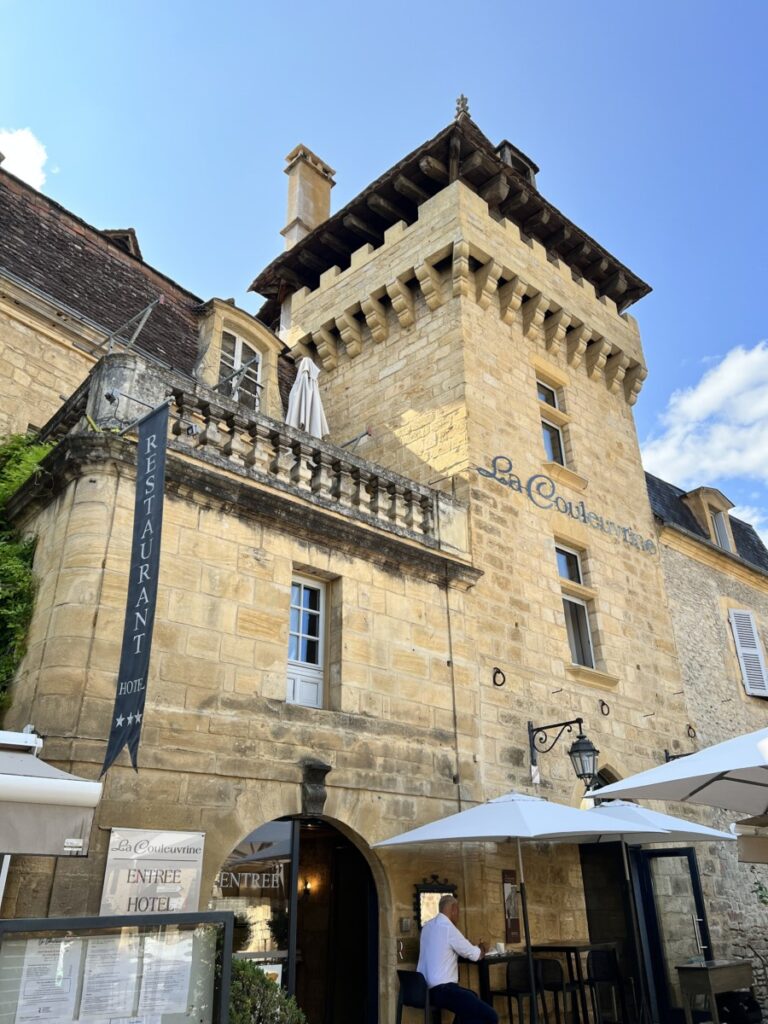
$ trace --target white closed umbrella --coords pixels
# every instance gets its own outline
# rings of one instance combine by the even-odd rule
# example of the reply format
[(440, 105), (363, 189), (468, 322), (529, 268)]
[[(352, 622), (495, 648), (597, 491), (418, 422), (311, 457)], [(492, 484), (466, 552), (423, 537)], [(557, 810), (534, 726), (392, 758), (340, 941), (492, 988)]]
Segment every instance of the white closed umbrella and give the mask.
[(297, 375), (289, 395), (288, 408), (285, 421), (288, 425), (305, 431), (319, 438), (326, 436), (330, 432), (324, 412), (318, 386), (319, 369), (310, 358), (304, 357), (299, 363)]
[(680, 802), (692, 802), (757, 815), (768, 813), (768, 728), (734, 738), (643, 772), (600, 789), (600, 797), (641, 798)]
[[(591, 842), (599, 838), (620, 839), (635, 831), (630, 822), (609, 821), (590, 816), (587, 812), (516, 792), (511, 792), (505, 795), (373, 845), (379, 847), (456, 842), (495, 842), (516, 841), (520, 881), (520, 899), (528, 958), (532, 1024), (536, 1024), (537, 1016), (534, 966), (521, 849), (521, 841), (565, 841), (574, 843)], [(665, 830), (643, 826), (643, 833), (664, 836)]]

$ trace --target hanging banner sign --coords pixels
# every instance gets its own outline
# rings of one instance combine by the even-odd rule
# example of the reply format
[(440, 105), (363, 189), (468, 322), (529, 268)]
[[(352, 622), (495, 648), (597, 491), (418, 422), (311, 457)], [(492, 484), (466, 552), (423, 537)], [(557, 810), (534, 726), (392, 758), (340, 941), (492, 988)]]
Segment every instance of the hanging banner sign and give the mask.
[(167, 430), (169, 408), (167, 403), (152, 411), (138, 424), (137, 473), (133, 533), (124, 632), (111, 730), (101, 776), (111, 766), (124, 746), (128, 746), (133, 767), (137, 770), (137, 759), (145, 701), (157, 591), (162, 523)]
[(205, 834), (201, 832), (158, 831), (126, 828), (112, 828), (101, 898), (100, 915), (151, 914), (175, 912), (196, 912), (198, 908)]

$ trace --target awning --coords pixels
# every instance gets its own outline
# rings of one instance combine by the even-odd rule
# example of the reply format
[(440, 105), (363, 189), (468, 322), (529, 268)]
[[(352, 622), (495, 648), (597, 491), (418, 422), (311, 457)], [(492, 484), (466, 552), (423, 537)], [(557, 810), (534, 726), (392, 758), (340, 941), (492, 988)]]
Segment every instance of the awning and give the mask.
[(37, 737), (26, 734), (0, 732), (0, 854), (61, 855), (86, 855), (95, 808), (101, 796), (103, 784), (75, 776), (60, 770), (39, 759), (34, 752), (41, 745)]

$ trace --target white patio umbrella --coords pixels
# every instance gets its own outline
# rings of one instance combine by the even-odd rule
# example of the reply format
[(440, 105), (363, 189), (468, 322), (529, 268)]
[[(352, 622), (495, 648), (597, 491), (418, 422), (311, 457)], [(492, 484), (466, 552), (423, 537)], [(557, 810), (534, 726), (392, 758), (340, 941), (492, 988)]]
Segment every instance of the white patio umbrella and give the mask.
[(320, 370), (311, 359), (304, 357), (299, 363), (297, 375), (289, 395), (288, 408), (285, 421), (289, 425), (307, 432), (321, 439), (330, 432), (323, 409), (317, 382)]
[(745, 811), (752, 815), (761, 815), (768, 812), (768, 728), (737, 737), (643, 772), (600, 789), (600, 797), (642, 798), (681, 802), (699, 803), (735, 811)]
[[(618, 837), (629, 845), (640, 845), (648, 843), (657, 843), (680, 842), (689, 843), (703, 841), (735, 840), (736, 837), (732, 834), (674, 816), (656, 812), (627, 801), (611, 800), (601, 804), (585, 812), (590, 818), (595, 817), (601, 820), (627, 824), (634, 826), (635, 830)], [(605, 789), (600, 789), (595, 795), (599, 795), (601, 799)], [(667, 834), (659, 835), (659, 829)]]
[[(521, 847), (522, 841), (556, 841), (578, 843), (594, 841), (599, 838), (618, 839), (635, 831), (631, 823), (591, 818), (587, 812), (516, 792), (511, 793), (375, 844), (377, 848), (407, 845), (455, 842), (503, 842), (516, 840), (520, 883), (520, 899), (528, 959), (532, 1024), (537, 1024), (535, 977)], [(643, 833), (664, 836), (666, 831), (643, 825)]]
[[(627, 823), (636, 829), (616, 837), (622, 841), (622, 855), (626, 893), (625, 897), (631, 917), (633, 933), (636, 937), (639, 931), (637, 913), (630, 878), (630, 873), (626, 845), (636, 846), (648, 843), (662, 843), (679, 842), (688, 843), (704, 841), (735, 840), (735, 835), (677, 817), (656, 812), (627, 801), (611, 800), (600, 804), (584, 812), (588, 817), (605, 822), (610, 821), (620, 824)], [(644, 1020), (648, 1018), (647, 985), (642, 966), (638, 963), (641, 992), (641, 1013)], [(588, 795), (602, 797), (606, 787)]]

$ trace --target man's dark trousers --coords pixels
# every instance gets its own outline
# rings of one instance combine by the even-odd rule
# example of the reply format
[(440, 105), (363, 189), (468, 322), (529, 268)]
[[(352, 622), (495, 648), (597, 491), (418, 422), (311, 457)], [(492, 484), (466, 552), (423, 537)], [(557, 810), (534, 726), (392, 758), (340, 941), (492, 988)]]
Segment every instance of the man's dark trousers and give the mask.
[(498, 1024), (498, 1016), (494, 1009), (483, 1001), (472, 991), (452, 982), (431, 988), (429, 993), (431, 1005), (439, 1009), (445, 1009), (453, 1012), (455, 1016), (454, 1024)]

